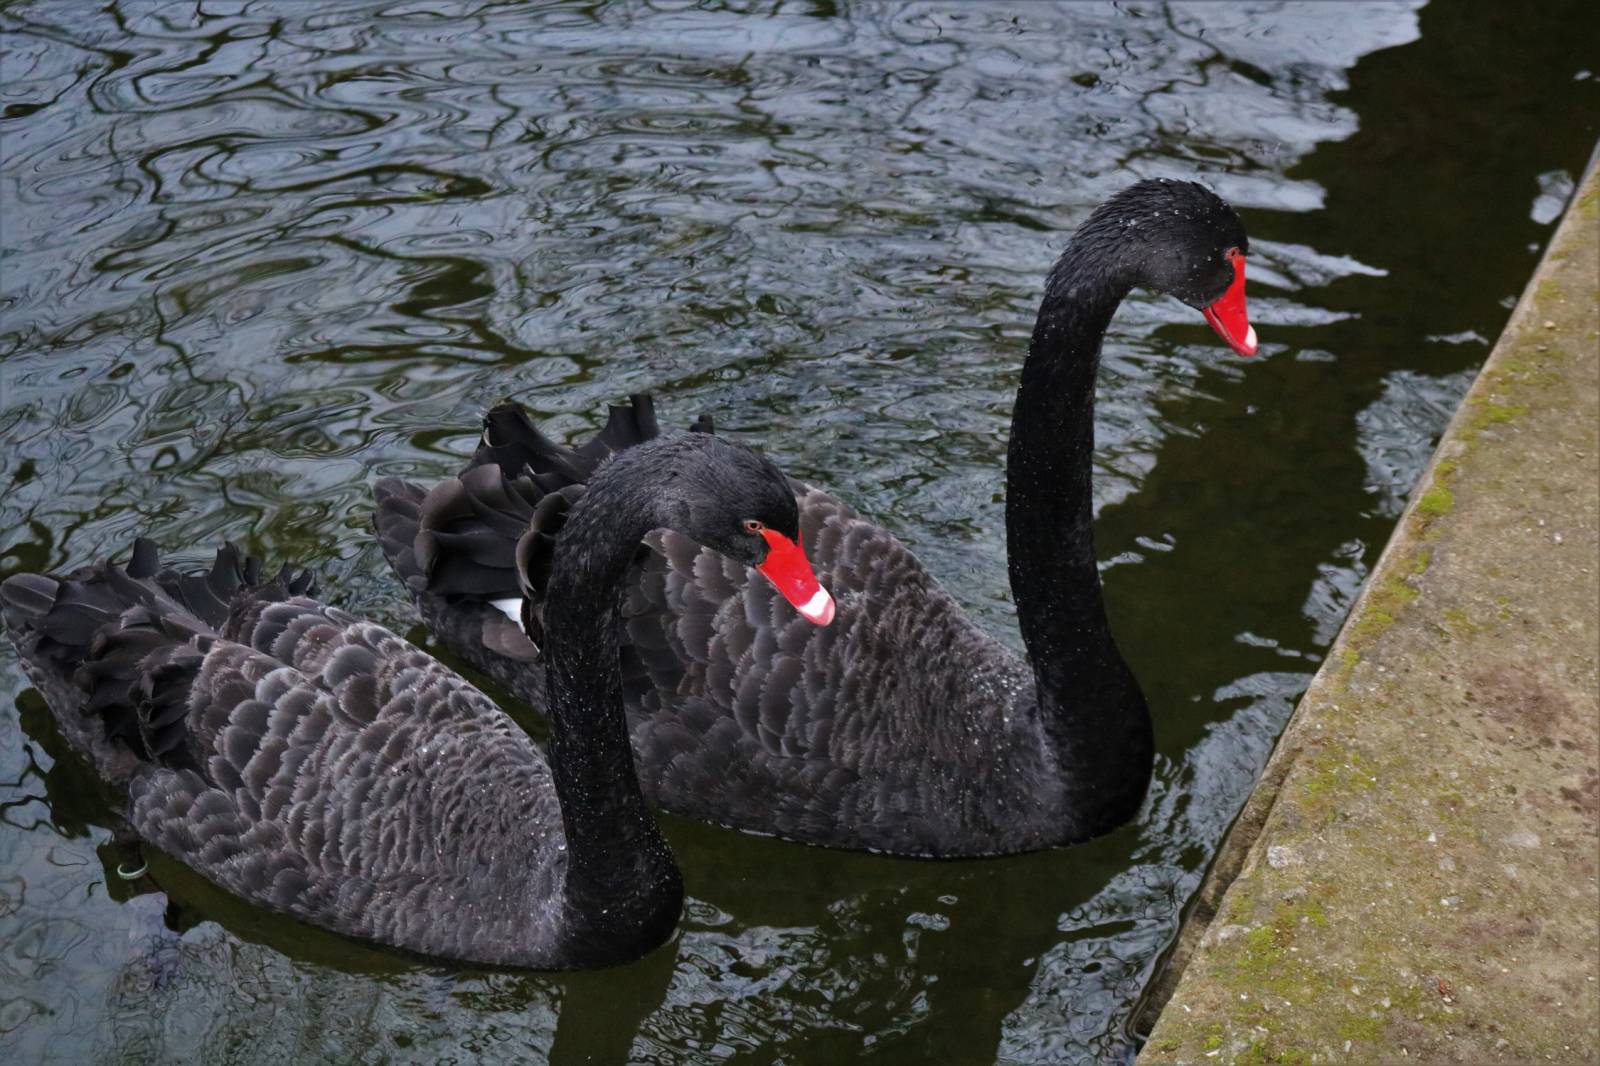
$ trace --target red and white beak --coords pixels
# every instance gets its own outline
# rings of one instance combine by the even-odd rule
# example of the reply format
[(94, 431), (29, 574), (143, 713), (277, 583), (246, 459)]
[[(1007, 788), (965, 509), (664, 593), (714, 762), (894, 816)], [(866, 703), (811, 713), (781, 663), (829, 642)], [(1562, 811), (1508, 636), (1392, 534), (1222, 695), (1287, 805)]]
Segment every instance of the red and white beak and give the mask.
[(1222, 297), (1201, 312), (1219, 336), (1241, 356), (1248, 357), (1256, 353), (1258, 345), (1255, 331), (1248, 321), (1245, 292), (1245, 256), (1234, 249), (1228, 255), (1234, 266), (1234, 279)]
[(767, 541), (769, 549), (766, 559), (756, 568), (804, 618), (819, 626), (827, 626), (835, 617), (835, 604), (832, 597), (819, 583), (801, 547), (793, 541), (769, 528), (763, 528), (760, 533)]

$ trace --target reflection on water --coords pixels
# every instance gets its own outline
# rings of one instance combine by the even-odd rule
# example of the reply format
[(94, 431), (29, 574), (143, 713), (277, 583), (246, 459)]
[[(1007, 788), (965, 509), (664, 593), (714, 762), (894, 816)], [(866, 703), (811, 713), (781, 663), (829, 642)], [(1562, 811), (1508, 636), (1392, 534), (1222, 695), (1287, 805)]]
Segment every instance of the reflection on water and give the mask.
[(560, 977), (430, 970), (250, 911), (168, 862), (133, 884), (115, 878), (114, 801), (66, 754), (7, 645), (0, 670), (0, 1043), (28, 1061), (637, 1061), (641, 1062), (1058, 1061), (1129, 1058), (1131, 1011), (1199, 878), (1403, 502), (1408, 485), (1506, 313), (1593, 138), (1594, 84), (1559, 28), (1579, 19), (1576, 3), (1507, 14), (1413, 5), (716, 3), (207, 3), (5, 4), (0, 120), (4, 157), (0, 291), (0, 572), (82, 565), (144, 531), (195, 559), (222, 536), (320, 570), (335, 600), (406, 630), (414, 625), (366, 532), (368, 483), (381, 474), (437, 477), (467, 454), (477, 413), (512, 392), (571, 435), (594, 429), (608, 399), (653, 387), (671, 421), (705, 412), (888, 524), (995, 629), (1009, 631), (1000, 491), (1007, 418), (1044, 271), (1089, 207), (1138, 175), (1202, 176), (1241, 208), (1253, 233), (1252, 302), (1265, 352), (1248, 365), (1227, 355), (1186, 307), (1136, 296), (1108, 340), (1098, 416), (1100, 540), (1114, 625), (1153, 702), (1161, 751), (1157, 779), (1140, 822), (1086, 848), (991, 862), (935, 865), (816, 851), (668, 820), (693, 897), (680, 936), (646, 961), (608, 972)]

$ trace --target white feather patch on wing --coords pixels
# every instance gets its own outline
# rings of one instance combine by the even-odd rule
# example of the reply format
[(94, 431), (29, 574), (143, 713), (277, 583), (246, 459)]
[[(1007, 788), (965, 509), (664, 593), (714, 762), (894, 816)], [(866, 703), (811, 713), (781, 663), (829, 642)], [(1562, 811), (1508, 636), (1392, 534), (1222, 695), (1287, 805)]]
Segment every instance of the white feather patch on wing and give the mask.
[(522, 608), (523, 600), (520, 596), (489, 601), (491, 605), (500, 611), (513, 621), (524, 633), (526, 632), (522, 617)]

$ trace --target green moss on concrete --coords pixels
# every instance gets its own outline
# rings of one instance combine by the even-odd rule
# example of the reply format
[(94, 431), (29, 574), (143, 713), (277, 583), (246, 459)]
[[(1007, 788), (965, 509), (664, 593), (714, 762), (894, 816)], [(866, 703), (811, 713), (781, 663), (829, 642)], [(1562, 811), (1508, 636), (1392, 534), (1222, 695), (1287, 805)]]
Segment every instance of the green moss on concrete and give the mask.
[(1429, 486), (1418, 498), (1409, 518), (1414, 531), (1422, 538), (1427, 538), (1429, 528), (1435, 520), (1449, 513), (1455, 506), (1454, 491), (1449, 487), (1457, 469), (1457, 462), (1453, 460), (1441, 460), (1434, 465)]
[[(1396, 930), (1374, 921), (1355, 933), (1360, 941), (1354, 957), (1364, 960), (1353, 970), (1335, 970), (1323, 965), (1316, 944), (1329, 928), (1331, 921), (1320, 899), (1330, 891), (1325, 883), (1297, 887), (1295, 898), (1278, 898), (1265, 920), (1218, 948), (1224, 957), (1216, 977), (1230, 1003), (1238, 1003), (1238, 1020), (1247, 1024), (1257, 1062), (1306, 1062), (1318, 1047), (1341, 1046), (1344, 1041), (1373, 1044), (1385, 1041), (1390, 1025), (1442, 1018), (1445, 1005), (1425, 997), (1420, 974), (1402, 977), (1387, 965)], [(1203, 1044), (1205, 1051), (1223, 1047), (1227, 1035), (1212, 1022)], [(1292, 1038), (1283, 1022), (1298, 1005), (1309, 1010), (1295, 1012)], [(1350, 1051), (1358, 1062), (1367, 1058), (1358, 1047)], [(1233, 1062), (1246, 1062), (1244, 1051)], [(1349, 937), (1348, 925), (1338, 935)]]
[(1234, 1061), (1240, 1066), (1267, 1066), (1267, 1064), (1284, 1064), (1284, 1066), (1300, 1066), (1311, 1063), (1313, 1059), (1308, 1053), (1297, 1049), (1275, 1049), (1269, 1039), (1261, 1038), (1251, 1043)]
[[(1508, 359), (1504, 365), (1508, 375), (1513, 376), (1519, 384), (1545, 386), (1557, 385), (1563, 380), (1559, 365), (1566, 357), (1566, 352), (1561, 348), (1549, 345), (1541, 345), (1537, 347), (1537, 360), (1520, 358)], [(1513, 416), (1524, 412), (1515, 412)]]
[(1169, 1053), (1190, 1044), (1200, 1047), (1201, 1054), (1231, 1063), (1310, 1063), (1320, 1057), (1321, 1049), (1342, 1049), (1350, 1041), (1349, 1059), (1365, 1062), (1389, 1038), (1390, 1026), (1439, 1018), (1443, 1007), (1426, 999), (1418, 979), (1383, 979), (1384, 946), (1392, 931), (1374, 927), (1363, 937), (1372, 961), (1355, 972), (1333, 971), (1321, 965), (1314, 944), (1330, 923), (1320, 899), (1324, 886), (1297, 887), (1292, 898), (1278, 898), (1265, 919), (1216, 947), (1219, 966), (1209, 977), (1234, 1010), (1233, 1026), (1187, 1016), (1170, 1027), (1167, 1036), (1152, 1047)]
[(1383, 1032), (1383, 1023), (1381, 1017), (1374, 1012), (1363, 1015), (1359, 1014), (1347, 1014), (1341, 1018), (1336, 1034), (1339, 1039), (1355, 1042), (1369, 1043), (1378, 1040)]
[(1404, 580), (1392, 577), (1368, 588), (1360, 607), (1352, 616), (1340, 638), (1341, 648), (1335, 674), (1339, 686), (1347, 687), (1352, 673), (1362, 660), (1362, 651), (1398, 620), (1407, 605), (1418, 598), (1420, 590), (1412, 583), (1425, 574), (1432, 560), (1432, 551), (1426, 547), (1417, 549), (1399, 568), (1408, 576)]
[(1576, 209), (1581, 217), (1587, 220), (1594, 220), (1600, 216), (1600, 187), (1591, 186), (1588, 190), (1580, 195), (1576, 203)]
[(1441, 516), (1448, 513), (1454, 507), (1454, 497), (1450, 489), (1442, 485), (1436, 485), (1423, 494), (1418, 503), (1417, 509), (1421, 514), (1432, 517)]
[(1488, 399), (1480, 398), (1473, 401), (1481, 413), (1480, 425), (1495, 425), (1509, 423), (1527, 413), (1527, 404), (1500, 404)]
[(1482, 631), (1484, 626), (1474, 621), (1465, 611), (1458, 608), (1447, 608), (1441, 612), (1447, 624), (1447, 631), (1456, 636), (1469, 636), (1474, 635)]
[[(1342, 744), (1331, 744), (1316, 754), (1307, 756), (1296, 774), (1296, 784), (1305, 820), (1309, 825), (1324, 825), (1336, 820), (1340, 812), (1339, 797), (1353, 792), (1362, 793), (1374, 787), (1374, 779), (1369, 761), (1359, 751)], [(1314, 914), (1325, 924), (1325, 916), (1319, 906)]]
[(1369, 591), (1361, 612), (1349, 628), (1349, 635), (1352, 641), (1358, 643), (1370, 641), (1392, 625), (1406, 606), (1420, 595), (1419, 591), (1406, 581), (1399, 578), (1390, 577), (1382, 581), (1374, 588)]
[(1343, 769), (1347, 764), (1346, 759), (1352, 757), (1346, 748), (1336, 752), (1324, 751), (1307, 760), (1307, 770), (1299, 776), (1299, 784), (1306, 797), (1314, 799), (1336, 789), (1344, 776)]

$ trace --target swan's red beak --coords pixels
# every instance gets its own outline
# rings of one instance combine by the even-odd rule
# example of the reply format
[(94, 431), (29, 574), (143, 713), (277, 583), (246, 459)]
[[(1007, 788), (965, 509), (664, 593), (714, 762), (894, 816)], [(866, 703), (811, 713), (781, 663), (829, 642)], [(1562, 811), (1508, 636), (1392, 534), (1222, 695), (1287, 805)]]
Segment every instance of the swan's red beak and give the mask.
[(793, 541), (769, 528), (762, 528), (761, 533), (768, 543), (769, 549), (766, 559), (756, 569), (809, 621), (820, 626), (826, 626), (834, 619), (835, 604), (831, 596), (819, 583), (801, 547)]
[(1201, 312), (1219, 336), (1241, 356), (1248, 357), (1257, 352), (1256, 333), (1248, 321), (1245, 292), (1245, 256), (1234, 250), (1230, 255), (1234, 268), (1234, 280), (1222, 297)]

